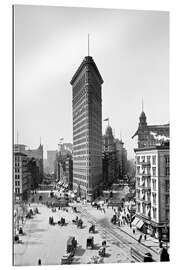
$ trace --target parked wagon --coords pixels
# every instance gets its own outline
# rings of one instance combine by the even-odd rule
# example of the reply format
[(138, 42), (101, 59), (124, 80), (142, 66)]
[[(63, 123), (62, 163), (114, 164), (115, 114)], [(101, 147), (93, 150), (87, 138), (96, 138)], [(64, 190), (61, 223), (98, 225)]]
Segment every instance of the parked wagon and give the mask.
[(113, 215), (112, 219), (111, 217), (111, 223), (116, 224), (117, 219), (116, 215)]
[(71, 254), (72, 253), (68, 253), (64, 255), (63, 256), (61, 259), (61, 263), (62, 265), (67, 264), (71, 264), (73, 260), (73, 258)]
[(106, 251), (105, 247), (100, 247), (98, 251), (98, 255), (102, 256), (100, 257), (105, 257), (105, 253)]
[(82, 228), (83, 222), (80, 218), (77, 222), (77, 227)]
[(86, 248), (90, 248), (93, 249), (94, 245), (94, 238), (95, 237), (91, 236), (87, 238), (86, 244)]
[(95, 225), (91, 225), (91, 227), (89, 227), (89, 233), (95, 233)]
[(71, 236), (67, 241), (67, 250), (66, 248), (67, 253), (71, 253), (71, 256), (74, 256), (77, 245), (77, 240), (75, 239), (76, 238)]

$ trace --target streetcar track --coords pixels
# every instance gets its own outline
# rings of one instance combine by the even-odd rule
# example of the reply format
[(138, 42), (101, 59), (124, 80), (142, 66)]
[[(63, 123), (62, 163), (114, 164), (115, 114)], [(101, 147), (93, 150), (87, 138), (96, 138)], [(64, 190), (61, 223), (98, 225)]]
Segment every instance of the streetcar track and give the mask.
[[(157, 255), (159, 253), (155, 251), (150, 247), (148, 247), (142, 243), (133, 243), (128, 241), (118, 234), (114, 229), (120, 229), (120, 231), (126, 234), (130, 237), (132, 238), (130, 235), (121, 229), (113, 226), (113, 229), (108, 226), (110, 225), (100, 224), (99, 225), (99, 220), (93, 216), (85, 209), (81, 206), (81, 214), (82, 214), (87, 218), (90, 223), (94, 223), (93, 222), (101, 228), (102, 232), (106, 234), (107, 233), (111, 235), (111, 237), (112, 237), (120, 242), (121, 245), (120, 248), (126, 248), (127, 251), (130, 252), (130, 247), (126, 247), (130, 245), (133, 246), (138, 247), (141, 245), (146, 252), (149, 252), (149, 250)], [(134, 241), (138, 241), (134, 238), (133, 237)]]

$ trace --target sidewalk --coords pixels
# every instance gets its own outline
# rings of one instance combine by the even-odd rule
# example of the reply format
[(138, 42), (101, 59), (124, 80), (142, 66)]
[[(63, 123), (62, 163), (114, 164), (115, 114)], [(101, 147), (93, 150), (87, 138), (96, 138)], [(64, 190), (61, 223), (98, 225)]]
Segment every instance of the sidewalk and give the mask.
[[(159, 254), (160, 252), (159, 241), (156, 239), (148, 235), (146, 235), (146, 240), (144, 240), (144, 234), (138, 230), (134, 227), (130, 228), (129, 225), (123, 225), (120, 227), (119, 228), (117, 224), (117, 228), (118, 228), (133, 238), (138, 241), (140, 235), (142, 235), (142, 237), (141, 244), (151, 249), (156, 253)], [(133, 229), (135, 229), (135, 234), (133, 234)]]
[[(157, 240), (149, 235), (146, 235), (146, 240), (144, 240), (144, 234), (134, 227), (130, 228), (129, 224), (125, 224), (127, 225), (121, 225), (120, 227), (117, 225), (112, 225), (113, 227), (122, 231), (137, 241), (138, 241), (140, 235), (142, 235), (142, 237), (141, 244), (150, 249), (158, 255), (160, 254), (161, 247), (160, 249), (159, 244), (158, 238)], [(110, 222), (110, 220), (114, 214), (114, 209), (117, 210), (117, 207), (113, 207), (113, 210), (111, 206), (105, 208), (105, 214), (104, 214), (99, 210), (97, 210), (89, 205), (87, 208), (88, 212), (90, 213), (97, 218), (101, 218), (101, 216), (107, 217)], [(135, 229), (135, 234), (133, 234), (133, 229)]]

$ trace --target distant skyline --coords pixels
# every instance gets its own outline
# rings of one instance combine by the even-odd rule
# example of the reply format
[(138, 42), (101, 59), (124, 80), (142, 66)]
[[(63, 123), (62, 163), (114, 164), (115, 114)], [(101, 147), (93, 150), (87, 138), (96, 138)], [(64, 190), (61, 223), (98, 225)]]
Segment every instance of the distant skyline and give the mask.
[[(90, 54), (93, 58), (104, 80), (102, 87), (102, 119), (109, 118), (115, 137), (120, 138), (120, 134), (127, 150), (129, 159), (134, 157), (133, 149), (137, 146), (137, 141), (130, 139), (137, 129), (143, 101), (148, 124), (165, 124), (169, 122), (169, 12), (108, 9), (54, 7), (15, 5), (15, 72), (14, 98), (15, 102), (15, 143), (18, 129), (19, 135), (19, 143), (25, 144), (32, 148), (37, 148), (40, 142), (40, 137), (46, 151), (58, 149), (59, 138), (64, 138), (64, 142), (72, 142), (72, 89), (70, 83), (71, 78), (83, 59), (88, 53), (88, 32), (90, 35)], [(104, 132), (107, 122), (102, 122)]]

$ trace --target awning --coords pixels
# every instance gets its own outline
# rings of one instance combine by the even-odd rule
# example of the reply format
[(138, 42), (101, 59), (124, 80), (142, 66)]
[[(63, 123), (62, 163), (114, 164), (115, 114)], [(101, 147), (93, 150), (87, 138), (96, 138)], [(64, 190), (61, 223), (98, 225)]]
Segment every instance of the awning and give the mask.
[(145, 223), (141, 220), (140, 219), (136, 225), (137, 228), (140, 229), (141, 229), (144, 224)]
[(139, 218), (135, 217), (135, 218), (132, 223), (133, 227), (134, 225), (135, 227), (140, 220)]

